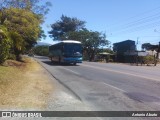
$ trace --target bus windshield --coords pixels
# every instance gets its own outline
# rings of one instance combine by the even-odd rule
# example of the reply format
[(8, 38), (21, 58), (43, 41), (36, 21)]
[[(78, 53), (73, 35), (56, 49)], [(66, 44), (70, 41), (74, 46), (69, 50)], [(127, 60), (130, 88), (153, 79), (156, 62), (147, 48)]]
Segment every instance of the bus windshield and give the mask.
[(81, 44), (77, 44), (73, 43), (75, 44), (71, 43), (66, 43), (68, 44), (64, 44), (64, 48), (63, 51), (65, 56), (82, 56), (82, 48)]

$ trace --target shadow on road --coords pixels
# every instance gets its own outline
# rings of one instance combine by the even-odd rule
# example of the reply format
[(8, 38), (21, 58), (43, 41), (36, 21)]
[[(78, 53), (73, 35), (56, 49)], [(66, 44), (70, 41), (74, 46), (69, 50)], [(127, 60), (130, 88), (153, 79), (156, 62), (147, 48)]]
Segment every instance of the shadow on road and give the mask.
[(127, 96), (132, 99), (140, 102), (160, 102), (160, 98), (150, 95), (147, 95), (143, 93), (139, 93), (133, 92), (131, 93), (126, 93)]
[(78, 65), (77, 65), (66, 63), (53, 62), (49, 61), (41, 61), (44, 63), (51, 66), (80, 66)]

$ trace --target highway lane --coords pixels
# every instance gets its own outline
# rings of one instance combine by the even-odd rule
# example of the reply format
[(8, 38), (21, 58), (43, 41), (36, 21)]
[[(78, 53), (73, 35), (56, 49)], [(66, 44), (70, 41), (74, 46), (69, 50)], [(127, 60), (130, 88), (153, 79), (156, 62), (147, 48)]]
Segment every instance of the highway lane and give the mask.
[(108, 63), (110, 64), (98, 64), (94, 62), (82, 62), (87, 64), (85, 65), (96, 66), (101, 67), (101, 69), (104, 68), (107, 70), (108, 67), (111, 72), (112, 68), (114, 71), (120, 72), (118, 73), (123, 72), (123, 73), (127, 72), (127, 74), (137, 75), (138, 77), (138, 75), (142, 77), (153, 79), (157, 79), (159, 82), (159, 75), (160, 65), (159, 67), (151, 66), (140, 66), (120, 64)]
[(51, 63), (48, 58), (42, 57), (36, 57), (37, 60), (40, 61), (43, 66), (58, 80), (69, 89), (70, 89), (75, 96), (81, 101), (91, 106), (93, 110), (118, 110), (122, 111), (127, 110), (125, 111), (142, 110), (160, 110), (160, 84), (158, 70), (160, 69), (157, 67), (148, 67), (132, 66), (120, 64), (93, 63), (88, 62), (84, 62), (76, 66), (68, 65), (60, 65)]
[[(139, 101), (147, 101), (158, 102), (160, 98), (159, 89), (160, 91), (160, 82), (159, 84), (160, 79), (158, 79), (159, 75), (158, 73), (157, 76), (153, 75), (148, 76), (148, 74), (153, 73), (155, 72), (153, 71), (146, 71), (147, 73), (140, 74), (141, 70), (141, 69), (138, 68), (135, 75), (133, 72), (129, 72), (131, 71), (131, 69), (126, 71), (113, 68), (107, 68), (106, 64), (103, 64), (103, 66), (101, 66), (102, 64), (93, 63), (91, 64), (87, 62), (87, 63), (82, 64), (78, 67), (70, 66), (66, 66), (62, 68), (73, 73), (81, 75), (88, 80), (96, 81), (105, 83), (105, 84), (123, 92), (127, 93), (131, 97), (138, 100)], [(129, 66), (120, 65), (124, 68)], [(135, 69), (134, 67), (133, 71)], [(145, 70), (145, 69), (143, 70), (144, 72)]]
[[(144, 74), (142, 76), (131, 73), (126, 71), (124, 72), (107, 68), (107, 69), (102, 68), (95, 66), (86, 65), (82, 64), (82, 68), (78, 69), (74, 67), (70, 66), (68, 66), (64, 68), (63, 69), (71, 71), (71, 70), (77, 73), (81, 73), (81, 75), (88, 80), (90, 80), (103, 83), (106, 85), (121, 91), (127, 95), (132, 99), (142, 102), (151, 102), (159, 105), (160, 96), (159, 92), (160, 88), (158, 79), (146, 77)], [(88, 68), (89, 66), (89, 70)]]

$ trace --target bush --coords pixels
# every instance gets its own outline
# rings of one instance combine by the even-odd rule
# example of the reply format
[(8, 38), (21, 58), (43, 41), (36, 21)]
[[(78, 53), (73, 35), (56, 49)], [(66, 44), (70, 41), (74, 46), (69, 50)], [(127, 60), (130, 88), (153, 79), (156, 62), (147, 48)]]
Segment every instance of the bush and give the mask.
[(1, 29), (1, 25), (0, 27), (0, 63), (1, 65), (4, 61), (5, 63), (5, 61), (8, 57), (9, 55), (10, 45), (10, 41), (7, 37), (6, 33)]
[(15, 55), (10, 53), (8, 56), (8, 59), (15, 60), (16, 60), (16, 56)]
[(9, 41), (7, 39), (2, 39), (4, 40), (0, 40), (0, 64), (4, 62), (6, 62), (4, 61), (8, 58), (9, 54), (9, 50), (10, 48)]
[(146, 56), (142, 58), (144, 59), (143, 60), (144, 64), (148, 64), (146, 65), (150, 64), (154, 64), (154, 56)]
[(34, 54), (42, 56), (48, 56), (49, 52), (48, 46), (37, 46), (33, 49), (34, 53)]

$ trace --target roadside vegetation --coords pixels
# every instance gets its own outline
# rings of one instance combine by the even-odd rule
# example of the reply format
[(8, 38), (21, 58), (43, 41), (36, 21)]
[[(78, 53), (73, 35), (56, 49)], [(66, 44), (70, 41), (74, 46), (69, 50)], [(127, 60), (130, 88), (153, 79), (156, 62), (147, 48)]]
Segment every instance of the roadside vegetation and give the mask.
[[(47, 56), (48, 54), (48, 50), (47, 46), (45, 46), (37, 47), (33, 48), (37, 42), (39, 40), (46, 37), (43, 30), (42, 30), (41, 26), (45, 19), (45, 16), (49, 10), (51, 6), (51, 2), (42, 2), (42, 0), (1, 0), (0, 3), (0, 64), (4, 63), (6, 59), (16, 59), (17, 61), (21, 61), (21, 54), (27, 53), (32, 50), (36, 53), (34, 54)], [(113, 51), (111, 50), (110, 41), (106, 39), (106, 34), (103, 32), (94, 31), (89, 29), (85, 27), (86, 21), (80, 20), (78, 18), (74, 17), (69, 17), (65, 15), (62, 15), (61, 18), (54, 23), (51, 24), (51, 30), (47, 33), (49, 33), (51, 38), (55, 41), (60, 40), (60, 41), (65, 40), (76, 40), (82, 42), (83, 48), (83, 56), (84, 60), (94, 61), (94, 58), (98, 55), (101, 48), (104, 48), (109, 50), (112, 55)], [(156, 50), (158, 54), (159, 53), (160, 49), (159, 45), (152, 45), (148, 43), (142, 44), (142, 48), (148, 50)], [(107, 56), (105, 61), (114, 61), (114, 59)], [(158, 55), (157, 53), (157, 55), (156, 59), (158, 59)]]
[(39, 5), (39, 0), (4, 0), (0, 1), (0, 64), (1, 64), (10, 56), (12, 56), (12, 58), (17, 58), (15, 59), (19, 61), (21, 60), (21, 56), (20, 55), (31, 49), (36, 43), (37, 41), (43, 37), (45, 37), (44, 32), (41, 27), (40, 25), (43, 23), (45, 14), (47, 14), (49, 6), (51, 6), (52, 5), (48, 2), (47, 2), (43, 5)]
[(40, 56), (48, 56), (49, 52), (49, 46), (37, 46), (33, 48), (33, 53)]
[(20, 62), (12, 60), (8, 60), (5, 62), (5, 66), (0, 66), (0, 108), (3, 109), (9, 108), (32, 109), (45, 109), (46, 105), (47, 105), (47, 101), (51, 91), (53, 91), (53, 87), (52, 84), (50, 84), (49, 78), (42, 67), (35, 61), (29, 58), (25, 58), (24, 61), (25, 62)]
[[(46, 37), (43, 30), (42, 31), (41, 25), (44, 21), (45, 16), (47, 13), (51, 4), (47, 2), (43, 4), (39, 4), (40, 0), (4, 0), (0, 1), (0, 46), (4, 46), (0, 48), (1, 53), (1, 57), (0, 62), (1, 65), (6, 59), (10, 58), (14, 59), (14, 58), (19, 61), (21, 61), (21, 54), (25, 53), (29, 51), (33, 48), (37, 41), (41, 39)], [(92, 61), (97, 53), (99, 47), (104, 46), (108, 46), (110, 42), (106, 39), (106, 37), (105, 33), (96, 31), (88, 30), (85, 26), (85, 21), (80, 20), (75, 17), (71, 18), (64, 15), (62, 15), (59, 21), (56, 22), (51, 25), (51, 31), (49, 31), (50, 36), (55, 40), (69, 40), (69, 39), (81, 41), (83, 45), (83, 52), (84, 58), (89, 59), (87, 60)], [(48, 51), (47, 51), (46, 47), (36, 47), (35, 50), (36, 54), (41, 55), (47, 55)], [(41, 51), (37, 53), (37, 49), (41, 49)]]
[[(154, 63), (155, 67), (158, 62), (159, 64), (159, 59), (160, 47), (160, 43), (159, 41), (159, 45), (153, 45), (149, 43), (146, 43), (142, 44), (142, 49), (153, 51), (156, 51), (157, 52), (156, 55), (152, 56), (147, 56), (144, 58), (144, 62), (145, 61), (147, 65), (151, 63), (153, 63)], [(154, 61), (155, 62), (153, 62), (153, 61)]]

